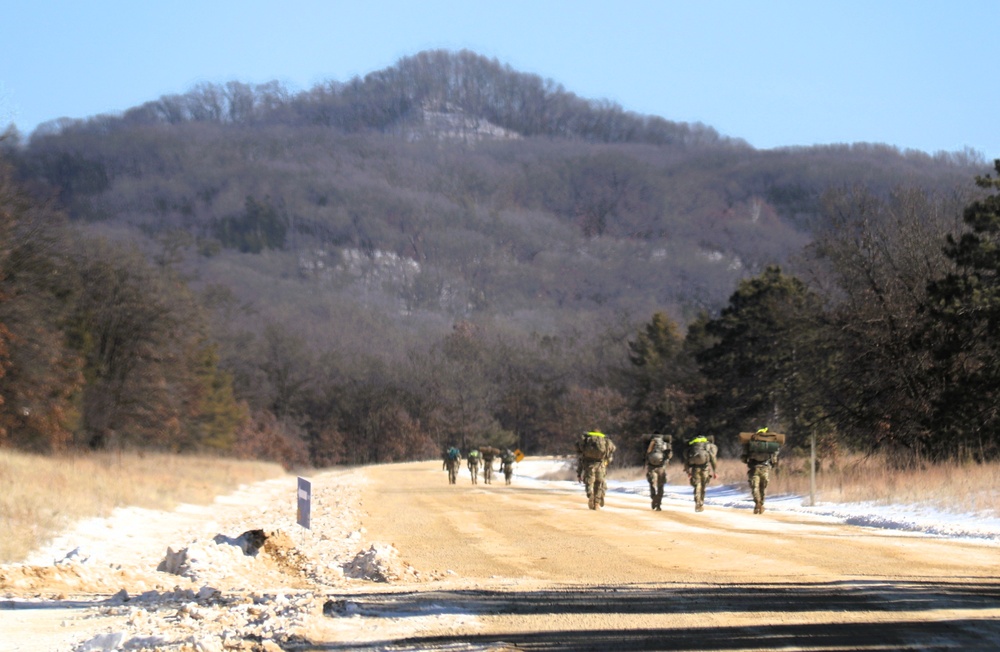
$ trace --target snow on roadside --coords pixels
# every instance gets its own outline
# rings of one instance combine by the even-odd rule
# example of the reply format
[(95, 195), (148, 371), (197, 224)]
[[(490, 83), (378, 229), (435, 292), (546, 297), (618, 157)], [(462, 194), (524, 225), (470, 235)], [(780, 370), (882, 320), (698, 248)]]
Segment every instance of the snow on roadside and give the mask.
[[(392, 545), (365, 542), (365, 531), (361, 525), (360, 488), (365, 481), (363, 473), (349, 470), (321, 472), (312, 479), (312, 530), (302, 529), (296, 522), (296, 484), (293, 476), (253, 484), (204, 506), (185, 505), (172, 512), (131, 508), (118, 509), (108, 518), (85, 519), (21, 563), (0, 567), (0, 651), (52, 649), (86, 652), (95, 650), (176, 651), (280, 650), (295, 641), (301, 630), (325, 610), (328, 590), (373, 582), (416, 582), (429, 580), (401, 560)], [(24, 627), (22, 614), (56, 619)], [(47, 640), (38, 639), (38, 631), (46, 632)]]
[[(925, 534), (931, 536), (995, 543), (1000, 545), (1000, 518), (982, 513), (947, 512), (932, 506), (913, 504), (882, 504), (873, 502), (853, 503), (822, 503), (809, 505), (809, 497), (796, 495), (774, 495), (767, 498), (768, 511), (808, 514), (850, 525)], [(572, 475), (575, 471), (575, 460), (562, 458), (523, 459), (515, 468), (515, 476), (555, 485), (576, 485), (574, 480), (544, 480), (562, 475)], [(752, 510), (753, 502), (748, 485), (710, 485), (706, 491), (706, 505)], [(648, 497), (649, 489), (645, 478), (631, 481), (607, 480), (610, 492)], [(685, 484), (668, 484), (664, 491), (664, 503), (690, 504), (692, 500), (692, 488)], [(670, 477), (684, 477), (678, 466), (671, 469)]]

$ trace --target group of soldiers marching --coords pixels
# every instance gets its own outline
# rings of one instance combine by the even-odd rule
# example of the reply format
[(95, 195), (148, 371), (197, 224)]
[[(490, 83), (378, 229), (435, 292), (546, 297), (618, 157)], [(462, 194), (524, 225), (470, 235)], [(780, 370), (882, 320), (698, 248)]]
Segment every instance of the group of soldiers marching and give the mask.
[[(584, 433), (576, 442), (577, 462), (576, 479), (585, 485), (589, 509), (596, 510), (604, 507), (607, 487), (606, 469), (613, 460), (616, 446), (607, 435), (597, 430)], [(776, 465), (780, 446), (784, 441), (784, 435), (771, 434), (765, 426), (754, 433), (741, 433), (742, 454), (741, 459), (747, 466), (748, 479), (754, 502), (754, 514), (764, 514), (764, 503), (771, 469)], [(693, 489), (695, 512), (703, 512), (707, 484), (717, 478), (717, 462), (718, 448), (714, 442), (714, 437), (697, 436), (686, 442), (683, 454), (684, 470)], [(673, 456), (672, 436), (654, 433), (650, 438), (644, 453), (644, 468), (649, 487), (652, 510), (660, 511), (667, 475), (667, 465)], [(481, 467), (484, 484), (492, 484), (494, 462), (498, 460), (507, 485), (511, 484), (516, 454), (508, 448), (502, 451), (489, 445), (470, 450), (466, 458), (472, 484), (478, 484)], [(443, 468), (448, 471), (450, 484), (456, 484), (463, 458), (459, 449), (453, 446), (445, 451)]]
[[(495, 460), (499, 460), (500, 470), (504, 474), (505, 484), (510, 485), (512, 481), (513, 467), (516, 460), (516, 454), (508, 448), (501, 451), (495, 447), (484, 446), (469, 451), (466, 461), (472, 484), (478, 484), (480, 467), (481, 467), (484, 484), (492, 484)], [(462, 461), (461, 451), (456, 447), (450, 447), (445, 451), (443, 469), (448, 471), (450, 484), (456, 484)]]
[[(585, 485), (589, 508), (595, 510), (604, 506), (606, 490), (606, 468), (612, 462), (616, 448), (611, 439), (599, 431), (589, 431), (577, 439), (577, 480)], [(765, 426), (754, 433), (741, 433), (742, 452), (741, 459), (747, 466), (748, 479), (754, 502), (754, 514), (764, 514), (765, 496), (770, 477), (770, 470), (776, 465), (780, 446), (784, 441), (784, 435), (771, 434)], [(705, 491), (708, 484), (717, 477), (717, 458), (718, 450), (713, 437), (697, 436), (686, 442), (683, 456), (684, 470), (692, 487), (696, 513), (704, 510)], [(667, 475), (666, 468), (673, 455), (672, 437), (654, 433), (645, 449), (644, 468), (649, 486), (652, 510), (660, 511)]]

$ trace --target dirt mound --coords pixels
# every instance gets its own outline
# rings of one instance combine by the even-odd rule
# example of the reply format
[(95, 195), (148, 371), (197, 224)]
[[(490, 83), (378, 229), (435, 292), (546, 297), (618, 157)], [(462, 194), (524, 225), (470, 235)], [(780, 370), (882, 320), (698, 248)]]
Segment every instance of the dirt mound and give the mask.
[(44, 591), (51, 594), (81, 592), (113, 593), (126, 586), (143, 589), (149, 585), (149, 578), (139, 570), (119, 565), (102, 564), (74, 551), (65, 558), (47, 566), (20, 564), (13, 564), (0, 567), (0, 590), (15, 591)]
[(392, 544), (384, 544), (376, 543), (371, 545), (369, 549), (358, 553), (353, 560), (344, 566), (344, 573), (346, 577), (377, 582), (422, 581), (423, 579), (418, 571), (404, 561), (399, 560), (399, 553)]
[(157, 567), (157, 571), (187, 578), (195, 582), (211, 581), (221, 573), (225, 576), (248, 572), (253, 564), (257, 549), (244, 539), (246, 533), (233, 540), (220, 534), (210, 541), (193, 541), (186, 546), (176, 550), (172, 547), (168, 547), (164, 558)]

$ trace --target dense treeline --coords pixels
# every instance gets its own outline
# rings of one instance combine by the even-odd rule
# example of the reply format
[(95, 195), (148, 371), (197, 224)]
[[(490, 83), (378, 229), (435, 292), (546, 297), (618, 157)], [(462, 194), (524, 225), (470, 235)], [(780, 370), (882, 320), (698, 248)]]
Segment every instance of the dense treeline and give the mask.
[(598, 426), (620, 435), (623, 462), (637, 461), (640, 438), (651, 431), (716, 434), (724, 444), (736, 431), (765, 423), (788, 432), (796, 446), (815, 433), (828, 458), (844, 447), (886, 446), (902, 463), (926, 457), (988, 458), (997, 455), (994, 364), (991, 248), (997, 209), (990, 178), (970, 183), (985, 165), (975, 153), (928, 155), (873, 144), (760, 151), (703, 127), (630, 114), (615, 105), (579, 99), (554, 84), (469, 53), (426, 52), (367, 77), (292, 94), (276, 84), (204, 86), (112, 116), (49, 124), (24, 141), (14, 132), (3, 141), (6, 163), (0, 181), (0, 443), (38, 450), (119, 446), (213, 451), (281, 460), (288, 465), (383, 462), (435, 455), (445, 443), (515, 445), (529, 452), (566, 452), (573, 433)]

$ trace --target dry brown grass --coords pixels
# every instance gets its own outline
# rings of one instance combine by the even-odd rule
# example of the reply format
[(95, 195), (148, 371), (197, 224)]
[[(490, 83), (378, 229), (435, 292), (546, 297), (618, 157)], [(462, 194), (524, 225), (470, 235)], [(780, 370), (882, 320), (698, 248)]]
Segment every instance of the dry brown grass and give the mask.
[[(870, 502), (881, 504), (918, 504), (958, 513), (980, 512), (986, 515), (1000, 516), (1000, 463), (977, 464), (948, 463), (927, 465), (922, 468), (903, 470), (891, 468), (882, 458), (871, 456), (851, 456), (840, 461), (837, 468), (820, 470), (816, 476), (816, 501), (829, 503)], [(809, 458), (787, 458), (780, 461), (777, 472), (773, 473), (769, 491), (771, 495), (786, 493), (808, 496), (810, 491)], [(739, 460), (727, 459), (719, 463), (719, 479), (724, 483), (746, 482), (746, 467)]]
[[(816, 501), (831, 503), (868, 502), (880, 504), (917, 504), (957, 513), (981, 513), (986, 516), (1000, 517), (1000, 463), (978, 464), (951, 463), (928, 465), (920, 469), (904, 470), (892, 469), (882, 458), (857, 455), (842, 459), (836, 469), (824, 469), (816, 475)], [(785, 494), (809, 496), (810, 488), (807, 458), (783, 458), (772, 475), (768, 491), (770, 495)], [(712, 484), (747, 484), (746, 465), (736, 459), (727, 458), (718, 460), (717, 471), (720, 478)], [(613, 480), (632, 481), (645, 478), (641, 467), (612, 468), (607, 476)], [(682, 467), (675, 458), (668, 467), (669, 481), (674, 484), (684, 484)]]
[(79, 519), (108, 515), (118, 506), (136, 506), (157, 509), (170, 509), (182, 503), (208, 504), (217, 496), (231, 492), (241, 485), (282, 475), (284, 471), (276, 464), (214, 458), (156, 454), (108, 453), (53, 457), (30, 455), (8, 450), (0, 450), (0, 557), (0, 563), (22, 560), (31, 551)]

